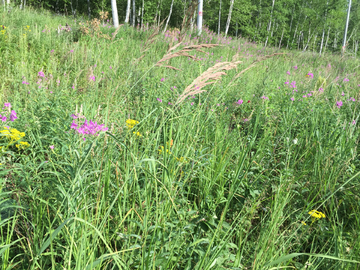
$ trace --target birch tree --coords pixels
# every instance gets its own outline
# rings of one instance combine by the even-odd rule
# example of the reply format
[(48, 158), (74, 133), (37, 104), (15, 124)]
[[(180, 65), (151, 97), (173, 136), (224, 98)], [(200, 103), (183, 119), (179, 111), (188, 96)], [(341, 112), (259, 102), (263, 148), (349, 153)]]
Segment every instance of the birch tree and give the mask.
[(267, 36), (265, 43), (265, 48), (267, 45), (270, 33), (271, 27), (272, 18), (275, 2), (275, 0), (272, 0), (272, 6), (271, 10), (270, 17), (267, 30), (268, 33)]
[(136, 15), (135, 4), (135, 0), (133, 0), (133, 4), (132, 17), (132, 26), (135, 27)]
[(116, 0), (111, 0), (112, 16), (115, 29), (116, 28), (119, 26), (118, 14)]
[(170, 20), (172, 12), (174, 0), (171, 1), (171, 2), (169, 14), (166, 22), (165, 27), (163, 31), (163, 33), (165, 33), (168, 26), (168, 24)]
[[(226, 25), (225, 33), (225, 37), (226, 37), (228, 32), (231, 20), (232, 10), (233, 10), (234, 0), (230, 0), (230, 5), (229, 12)], [(276, 0), (272, 0), (274, 1)]]
[(129, 23), (130, 14), (130, 10), (131, 0), (127, 0), (126, 15), (125, 19), (125, 23)]
[(219, 14), (218, 23), (218, 39), (220, 34), (220, 29), (221, 15), (221, 8), (222, 0), (220, 0)]

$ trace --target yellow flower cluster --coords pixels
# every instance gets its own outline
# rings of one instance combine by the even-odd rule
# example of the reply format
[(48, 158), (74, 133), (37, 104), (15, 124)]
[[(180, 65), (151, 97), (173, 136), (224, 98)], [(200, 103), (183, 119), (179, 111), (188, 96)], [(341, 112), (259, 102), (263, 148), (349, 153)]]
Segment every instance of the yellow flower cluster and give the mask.
[(0, 34), (4, 36), (6, 40), (7, 37), (6, 32), (6, 26), (2, 25), (0, 25), (0, 30), (1, 28), (0, 33)]
[(130, 119), (129, 119), (127, 120), (126, 121), (126, 125), (128, 129), (132, 129), (133, 127), (139, 123), (139, 121)]
[(313, 210), (312, 210), (307, 214), (311, 215), (311, 218), (318, 219), (327, 217), (325, 215), (325, 214), (319, 211)]
[(17, 129), (13, 128), (4, 127), (4, 129), (2, 130), (0, 130), (0, 141), (2, 141), (6, 140), (8, 145), (10, 145), (14, 143), (18, 142), (16, 145), (15, 146), (19, 149), (23, 149), (30, 146), (28, 142), (19, 142), (18, 141), (22, 139), (25, 135), (25, 133), (23, 132), (18, 131)]

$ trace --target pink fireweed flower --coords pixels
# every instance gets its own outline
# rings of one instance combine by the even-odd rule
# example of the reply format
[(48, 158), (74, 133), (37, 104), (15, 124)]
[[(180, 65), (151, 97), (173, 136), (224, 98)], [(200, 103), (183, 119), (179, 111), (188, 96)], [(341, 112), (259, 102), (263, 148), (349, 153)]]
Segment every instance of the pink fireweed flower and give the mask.
[(356, 123), (356, 121), (354, 119), (352, 122), (352, 125), (355, 125)]
[(344, 96), (345, 95), (343, 91), (341, 95)]
[(284, 83), (287, 85), (290, 83), (288, 81)]
[(323, 92), (325, 90), (323, 88), (319, 88), (319, 92)]
[(161, 103), (163, 101), (159, 98), (157, 98), (157, 101)]
[(38, 72), (38, 76), (42, 77), (46, 77), (45, 76), (44, 72), (40, 71)]
[(236, 104), (241, 105), (243, 102), (243, 100), (241, 99), (237, 101)]
[(293, 101), (295, 100), (293, 96), (291, 99), (290, 97), (291, 101)]
[(49, 148), (53, 150), (54, 149), (54, 145), (50, 145)]
[(350, 80), (348, 78), (344, 78), (343, 82), (348, 82)]
[(306, 94), (309, 96), (312, 96), (312, 94), (310, 93)]
[(95, 80), (95, 76), (90, 76), (89, 80), (93, 80), (95, 83), (96, 78)]
[(269, 100), (269, 98), (265, 96), (260, 97), (265, 100)]
[(4, 103), (4, 108), (7, 107), (7, 108), (11, 108), (11, 103)]
[(299, 68), (296, 66), (292, 67), (296, 70)]
[(314, 76), (313, 73), (309, 73), (305, 76), (307, 77), (311, 77), (312, 80)]
[(54, 51), (53, 48), (50, 52), (51, 53), (55, 52)]
[(75, 50), (70, 50), (70, 53), (73, 53), (74, 51)]
[(336, 105), (339, 109), (342, 105), (343, 107), (343, 102), (342, 101), (338, 101), (337, 103), (336, 101)]
[(163, 82), (165, 79), (166, 78), (161, 78), (161, 82)]
[(194, 102), (192, 102), (191, 105), (192, 107), (194, 104)]
[(291, 75), (290, 71), (285, 72), (289, 75)]
[(16, 120), (18, 118), (15, 111), (13, 110), (12, 109), (10, 116), (10, 121), (12, 121), (12, 122)]

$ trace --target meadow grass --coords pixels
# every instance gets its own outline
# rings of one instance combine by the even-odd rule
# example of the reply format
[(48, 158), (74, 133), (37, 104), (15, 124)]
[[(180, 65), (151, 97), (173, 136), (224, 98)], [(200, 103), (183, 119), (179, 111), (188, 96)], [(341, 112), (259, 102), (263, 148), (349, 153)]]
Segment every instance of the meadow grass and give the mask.
[[(359, 158), (358, 153), (360, 84), (358, 59), (329, 54), (320, 57), (314, 54), (265, 48), (242, 39), (219, 38), (208, 30), (199, 38), (189, 32), (175, 52), (194, 44), (218, 44), (222, 46), (188, 52), (194, 59), (179, 56), (165, 63), (181, 71), (155, 65), (168, 53), (170, 38), (167, 33), (158, 35), (145, 51), (144, 45), (154, 28), (142, 30), (123, 25), (112, 39), (115, 29), (109, 25), (84, 27), (84, 21), (55, 16), (43, 11), (13, 9), (10, 13), (1, 11), (2, 24), (7, 28), (0, 36), (1, 104), (10, 102), (19, 119), (3, 124), (26, 134), (23, 139), (31, 146), (20, 150), (9, 143), (5, 135), (1, 136), (0, 170), (1, 180), (0, 261), (3, 269), (292, 269), (358, 269), (360, 261), (360, 239)], [(178, 102), (185, 88), (212, 66), (226, 62), (242, 61), (218, 76), (217, 82), (202, 88), (206, 92), (191, 95)], [(260, 58), (275, 53), (283, 53), (258, 62), (235, 80), (236, 75)], [(57, 30), (67, 23), (73, 29), (69, 32)], [(310, 210), (318, 210), (320, 214), (309, 215)], [(101, 125), (100, 130), (87, 135)], [(91, 126), (89, 120), (98, 122)]]

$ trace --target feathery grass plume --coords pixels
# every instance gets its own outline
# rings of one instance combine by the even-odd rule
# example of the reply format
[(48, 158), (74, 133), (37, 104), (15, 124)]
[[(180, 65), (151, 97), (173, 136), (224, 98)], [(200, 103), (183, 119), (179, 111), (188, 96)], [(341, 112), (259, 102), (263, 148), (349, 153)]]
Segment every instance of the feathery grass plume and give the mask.
[(190, 25), (191, 21), (191, 19), (198, 5), (199, 4), (197, 0), (193, 0), (190, 4), (187, 10), (186, 10), (184, 18), (180, 28), (181, 30), (180, 29), (179, 41), (182, 42), (186, 34), (186, 32)]
[(179, 97), (176, 102), (176, 104), (179, 104), (189, 96), (191, 96), (207, 91), (201, 89), (206, 86), (214, 83), (221, 78), (222, 75), (226, 75), (225, 71), (230, 70), (236, 68), (238, 64), (242, 63), (242, 61), (236, 61), (234, 62), (220, 62), (209, 68), (199, 76), (188, 86), (186, 88), (182, 94)]
[[(240, 78), (240, 75), (244, 73), (248, 70), (254, 67), (257, 63), (272, 57), (278, 55), (283, 55), (286, 53), (273, 53), (275, 54), (265, 56), (260, 58), (255, 61), (250, 65), (246, 68), (240, 72), (232, 79), (228, 85), (228, 88), (239, 76)], [(235, 54), (234, 57), (236, 56)]]
[[(139, 62), (143, 57), (144, 59), (145, 54), (150, 48), (151, 44), (152, 44), (155, 42), (160, 31), (160, 29), (167, 18), (167, 17), (156, 27), (152, 33), (147, 39), (144, 44), (143, 48), (140, 53), (141, 53), (141, 55), (137, 60), (136, 58), (135, 62)], [(155, 17), (154, 21), (154, 23), (156, 19)]]
[(216, 44), (205, 44), (193, 45), (187, 46), (176, 52), (171, 52), (173, 51), (181, 45), (182, 44), (181, 42), (168, 49), (167, 54), (166, 54), (154, 65), (156, 66), (165, 67), (176, 70), (181, 70), (169, 65), (164, 65), (163, 62), (168, 61), (173, 58), (181, 56), (185, 56), (197, 61), (200, 61), (200, 59), (192, 55), (188, 54), (189, 51), (191, 51), (195, 50), (203, 53), (207, 53), (200, 49), (205, 48), (211, 48), (219, 46), (221, 45)]
[(112, 39), (111, 37), (112, 42), (115, 38), (117, 34), (120, 29), (124, 24), (122, 24), (118, 26), (116, 30), (113, 34)]

